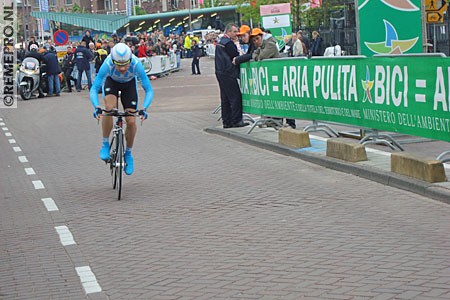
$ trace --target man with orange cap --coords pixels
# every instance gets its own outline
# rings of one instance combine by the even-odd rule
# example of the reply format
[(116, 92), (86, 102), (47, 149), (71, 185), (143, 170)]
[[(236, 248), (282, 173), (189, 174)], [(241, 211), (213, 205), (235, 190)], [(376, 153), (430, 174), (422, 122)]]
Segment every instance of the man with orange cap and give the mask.
[(260, 28), (254, 28), (251, 32), (251, 36), (254, 43), (257, 48), (253, 54), (253, 59), (256, 61), (260, 61), (264, 59), (273, 58), (279, 58), (280, 56), (276, 40), (269, 34), (264, 33)]
[(238, 36), (240, 37), (241, 41), (241, 48), (244, 49), (248, 48), (247, 49), (245, 53), (237, 57), (233, 60), (233, 64), (238, 65), (242, 63), (250, 61), (252, 59), (252, 55), (255, 49), (256, 49), (254, 44), (251, 40), (250, 34), (251, 30), (249, 26), (245, 25), (242, 25), (239, 30)]

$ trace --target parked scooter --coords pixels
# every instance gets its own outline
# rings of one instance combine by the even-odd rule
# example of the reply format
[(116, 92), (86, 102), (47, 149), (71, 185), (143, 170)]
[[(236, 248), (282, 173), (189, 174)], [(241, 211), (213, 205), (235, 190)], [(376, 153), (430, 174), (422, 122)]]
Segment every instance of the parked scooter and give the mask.
[[(21, 64), (18, 75), (19, 91), (20, 95), (23, 100), (27, 100), (31, 98), (36, 91), (38, 91), (39, 95), (43, 95), (43, 90), (41, 84), (40, 64), (38, 60), (32, 57), (26, 57)], [(45, 74), (42, 74), (43, 79)]]

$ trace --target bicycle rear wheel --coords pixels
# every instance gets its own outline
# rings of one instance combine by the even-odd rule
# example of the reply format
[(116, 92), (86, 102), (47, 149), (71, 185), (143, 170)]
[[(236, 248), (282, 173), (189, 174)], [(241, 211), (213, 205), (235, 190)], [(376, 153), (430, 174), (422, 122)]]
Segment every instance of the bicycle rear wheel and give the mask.
[(112, 183), (113, 189), (116, 189), (117, 183), (117, 169), (116, 165), (117, 151), (117, 140), (115, 136), (113, 136), (110, 145), (111, 152), (110, 155), (110, 162), (109, 160), (110, 166), (110, 170), (112, 178)]
[(117, 178), (117, 182), (118, 200), (121, 200), (122, 186), (122, 179), (124, 163), (124, 140), (123, 133), (124, 132), (120, 131), (117, 138), (117, 144), (118, 142), (117, 151), (117, 157), (116, 161), (117, 163), (116, 174)]

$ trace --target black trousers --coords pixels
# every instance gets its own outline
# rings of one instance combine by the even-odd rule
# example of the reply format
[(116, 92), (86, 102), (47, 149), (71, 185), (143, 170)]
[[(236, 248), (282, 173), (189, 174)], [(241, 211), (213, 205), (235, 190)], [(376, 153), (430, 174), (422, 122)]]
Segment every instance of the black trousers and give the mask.
[[(192, 67), (192, 74), (202, 74), (200, 73), (199, 62), (199, 58), (197, 57), (193, 57), (192, 64), (191, 63)], [(196, 68), (197, 72), (195, 70)]]
[(69, 68), (64, 70), (64, 77), (66, 81), (66, 85), (68, 90), (70, 91), (72, 90), (72, 86), (71, 81), (74, 81), (74, 85), (76, 84), (76, 80), (72, 75), (73, 68)]
[(221, 114), (224, 127), (225, 126), (230, 126), (242, 122), (242, 95), (236, 78), (228, 77), (230, 76), (218, 75), (216, 74), (220, 89), (221, 105)]

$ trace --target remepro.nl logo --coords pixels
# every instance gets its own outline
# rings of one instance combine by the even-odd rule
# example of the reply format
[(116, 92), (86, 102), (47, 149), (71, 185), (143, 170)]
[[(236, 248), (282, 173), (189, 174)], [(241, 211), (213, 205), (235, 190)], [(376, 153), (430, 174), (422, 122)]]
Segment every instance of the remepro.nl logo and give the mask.
[(11, 0), (0, 0), (0, 47), (0, 60), (0, 108), (17, 108), (17, 97), (16, 70), (17, 56), (15, 46), (17, 39), (17, 1)]

